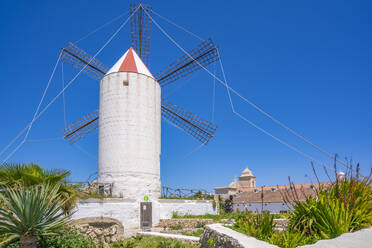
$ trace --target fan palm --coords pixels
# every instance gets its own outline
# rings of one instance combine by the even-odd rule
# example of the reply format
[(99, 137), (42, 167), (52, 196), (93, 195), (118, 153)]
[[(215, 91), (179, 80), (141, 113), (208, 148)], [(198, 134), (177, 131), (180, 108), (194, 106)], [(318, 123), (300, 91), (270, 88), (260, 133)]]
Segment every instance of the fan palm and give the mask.
[(77, 199), (77, 192), (76, 192), (78, 185), (67, 185), (66, 182), (67, 178), (71, 175), (70, 171), (53, 169), (51, 170), (44, 169), (38, 165), (33, 163), (27, 164), (23, 164), (12, 163), (8, 164), (3, 164), (0, 168), (0, 188), (16, 188), (20, 186), (27, 187), (37, 185), (60, 185), (59, 190), (59, 194), (61, 199), (65, 202), (63, 206), (63, 212), (69, 212), (75, 204)]
[(19, 239), (21, 247), (26, 248), (36, 248), (37, 237), (56, 234), (56, 232), (66, 225), (66, 221), (69, 216), (64, 214), (62, 210), (63, 201), (61, 201), (59, 190), (60, 186), (56, 185), (52, 186), (48, 185), (40, 185), (26, 188), (22, 187), (18, 189), (7, 189), (0, 195), (0, 199), (2, 202), (2, 207), (0, 207), (0, 235), (7, 235), (9, 240)]

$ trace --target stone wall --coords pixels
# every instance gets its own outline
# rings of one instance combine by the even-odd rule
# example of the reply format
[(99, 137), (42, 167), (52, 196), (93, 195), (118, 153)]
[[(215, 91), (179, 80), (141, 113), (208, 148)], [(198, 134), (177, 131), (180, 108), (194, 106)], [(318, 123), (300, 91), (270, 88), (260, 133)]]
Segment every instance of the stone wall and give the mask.
[(212, 224), (214, 220), (210, 219), (161, 219), (159, 222), (158, 227), (165, 227), (169, 228), (173, 227), (178, 226), (182, 227), (182, 229), (193, 228), (199, 228), (209, 224)]
[(158, 227), (159, 228), (153, 228), (152, 231), (163, 233), (172, 234), (187, 235), (191, 235), (198, 231), (202, 231), (205, 229), (203, 228), (185, 228), (178, 230), (173, 230), (169, 228), (166, 229)]
[(200, 239), (201, 248), (208, 248), (212, 247), (217, 248), (233, 248), (231, 247), (238, 248), (278, 248), (278, 247), (270, 244), (263, 241), (258, 240), (254, 238), (235, 231), (229, 228), (225, 227), (220, 224), (214, 224), (205, 226), (204, 232)]
[(97, 243), (101, 242), (107, 247), (109, 243), (118, 241), (123, 239), (124, 231), (123, 227), (119, 221), (111, 218), (98, 217), (94, 218), (84, 218), (72, 221), (70, 225), (74, 227), (81, 233), (93, 239)]

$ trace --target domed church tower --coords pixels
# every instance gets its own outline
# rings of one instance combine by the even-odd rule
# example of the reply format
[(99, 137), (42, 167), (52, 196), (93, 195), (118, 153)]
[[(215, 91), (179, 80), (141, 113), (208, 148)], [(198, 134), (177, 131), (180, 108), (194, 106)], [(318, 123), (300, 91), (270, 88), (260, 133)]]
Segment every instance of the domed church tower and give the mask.
[(256, 187), (256, 177), (252, 174), (251, 170), (248, 169), (248, 166), (242, 173), (240, 177), (239, 178), (239, 186), (242, 187)]

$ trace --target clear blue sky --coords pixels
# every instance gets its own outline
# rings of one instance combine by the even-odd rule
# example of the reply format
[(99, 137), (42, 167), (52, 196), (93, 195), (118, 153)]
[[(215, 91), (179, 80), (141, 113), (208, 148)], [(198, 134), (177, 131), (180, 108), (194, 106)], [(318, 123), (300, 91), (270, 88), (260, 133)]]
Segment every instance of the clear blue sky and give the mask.
[[(243, 95), (286, 124), (321, 147), (332, 153), (338, 153), (341, 158), (348, 156), (361, 163), (362, 171), (367, 175), (372, 164), (372, 117), (371, 113), (372, 65), (371, 1), (203, 1), (148, 1), (156, 12), (172, 20), (204, 38), (211, 37), (219, 46), (229, 84)], [(0, 149), (7, 145), (16, 134), (25, 127), (32, 118), (60, 50), (69, 41), (76, 41), (95, 28), (126, 11), (129, 5), (129, 1), (20, 1), (2, 0), (0, 4), (0, 25), (2, 33), (0, 37), (0, 69), (1, 73), (0, 96), (1, 115), (0, 128)], [(162, 150), (161, 169), (163, 185), (174, 187), (204, 188), (210, 190), (214, 187), (226, 185), (248, 165), (257, 178), (257, 185), (285, 184), (289, 175), (298, 183), (310, 182), (308, 175), (313, 179), (309, 161), (250, 126), (235, 115), (222, 125), (231, 112), (225, 88), (218, 85), (216, 89), (215, 121), (220, 127), (213, 142), (186, 157), (200, 143), (164, 122), (162, 126)], [(19, 162), (35, 162), (47, 168), (61, 168), (72, 170), (72, 180), (84, 180), (98, 168), (95, 158), (62, 141), (27, 143), (9, 160)], [(213, 79), (204, 72), (200, 71), (187, 79), (169, 98), (173, 102), (207, 119), (211, 119), (212, 105)], [(99, 83), (82, 74), (66, 92), (66, 111), (68, 123), (98, 108)], [(299, 149), (330, 165), (332, 161), (285, 131), (237, 98), (232, 97), (237, 110), (247, 118)], [(28, 139), (35, 140), (61, 137), (64, 124), (62, 97), (34, 124)], [(155, 73), (183, 54), (153, 26), (152, 46), (150, 70)], [(128, 24), (97, 58), (110, 66), (130, 47), (130, 30)], [(77, 44), (89, 53), (94, 54), (117, 28), (124, 19), (120, 20)], [(198, 40), (154, 16), (157, 21), (187, 50), (199, 44)], [(59, 67), (44, 102), (43, 107), (61, 90), (61, 67)], [(97, 134), (95, 133), (77, 144), (91, 154), (97, 155)], [(65, 65), (65, 78), (70, 80), (77, 71)], [(162, 94), (170, 94), (175, 88), (171, 87)], [(326, 179), (323, 173), (319, 172), (322, 180)], [(222, 76), (217, 66), (217, 76)], [(6, 152), (0, 159), (5, 159)]]

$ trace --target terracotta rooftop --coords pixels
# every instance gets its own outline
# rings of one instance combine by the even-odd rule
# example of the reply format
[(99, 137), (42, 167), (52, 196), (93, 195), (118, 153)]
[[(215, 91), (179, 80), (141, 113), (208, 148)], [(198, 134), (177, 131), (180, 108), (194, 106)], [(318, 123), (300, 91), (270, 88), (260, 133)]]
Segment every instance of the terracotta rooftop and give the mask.
[[(270, 186), (251, 188), (247, 188), (243, 189), (243, 192), (237, 194), (237, 195), (234, 199), (234, 203), (262, 203), (261, 196), (263, 191), (263, 203), (283, 203), (284, 201), (282, 195), (285, 191), (291, 192), (294, 189), (289, 185), (281, 185), (279, 186)], [(297, 191), (298, 198), (302, 201), (306, 199), (306, 197), (311, 195), (314, 196), (315, 194), (315, 189), (319, 187), (318, 182), (313, 184), (295, 184), (294, 187)], [(332, 184), (328, 182), (319, 184), (324, 187), (326, 187)]]

